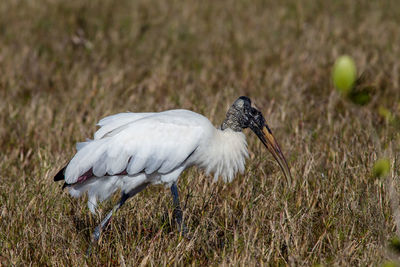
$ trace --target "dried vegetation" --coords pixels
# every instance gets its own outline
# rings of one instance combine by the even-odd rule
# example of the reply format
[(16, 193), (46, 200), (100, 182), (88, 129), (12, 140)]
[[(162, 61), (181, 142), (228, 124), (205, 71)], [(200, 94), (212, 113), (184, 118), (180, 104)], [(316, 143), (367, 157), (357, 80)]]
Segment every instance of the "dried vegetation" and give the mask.
[[(298, 265), (375, 265), (396, 257), (388, 244), (399, 230), (399, 183), (400, 77), (400, 3), (396, 1), (211, 1), (47, 0), (41, 1), (1, 0), (0, 8), (0, 265), (85, 265), (120, 266), (189, 264), (202, 265), (257, 265), (262, 263)], [(90, 257), (84, 257), (90, 233), (101, 217), (89, 215), (85, 199), (71, 199), (51, 178), (74, 153), (74, 143), (93, 135), (96, 121), (104, 116), (123, 111), (158, 111), (174, 108), (187, 108), (206, 115), (217, 125), (223, 120), (227, 107), (240, 95), (249, 95), (262, 110), (288, 158), (296, 183), (289, 189), (277, 165), (251, 132), (247, 132), (250, 154), (245, 175), (239, 175), (231, 184), (215, 183), (199, 169), (191, 169), (182, 176), (179, 184), (184, 201), (184, 214), (192, 239), (182, 239), (171, 222), (172, 213), (170, 193), (162, 187), (150, 187), (129, 202), (117, 215)], [(372, 97), (368, 104), (361, 107), (340, 96), (332, 87), (331, 68), (336, 56), (345, 53), (354, 56), (360, 74), (364, 73), (357, 88), (367, 88)], [(388, 176), (379, 178), (371, 176), (374, 161), (382, 157), (388, 157), (393, 168)], [(114, 198), (101, 207), (102, 216), (112, 205)]]

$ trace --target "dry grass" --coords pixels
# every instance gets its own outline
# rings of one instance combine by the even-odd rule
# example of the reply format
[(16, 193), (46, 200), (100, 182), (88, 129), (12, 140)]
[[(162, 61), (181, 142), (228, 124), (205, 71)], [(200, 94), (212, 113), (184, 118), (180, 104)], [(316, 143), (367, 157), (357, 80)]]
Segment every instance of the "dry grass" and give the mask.
[[(261, 263), (299, 265), (325, 264), (332, 265), (375, 265), (397, 256), (388, 249), (389, 240), (396, 235), (399, 215), (399, 118), (400, 2), (392, 1), (300, 1), (214, 1), (45, 0), (41, 1), (3, 0), (0, 4), (0, 217), (0, 265), (153, 265), (191, 264), (200, 265), (257, 265)], [(84, 257), (90, 233), (101, 217), (89, 215), (85, 199), (73, 199), (52, 181), (53, 174), (74, 154), (74, 143), (93, 135), (97, 120), (104, 116), (123, 111), (158, 111), (174, 108), (187, 108), (206, 115), (216, 124), (220, 124), (228, 107), (239, 95), (249, 95), (261, 108), (287, 156), (295, 179), (294, 188), (288, 188), (278, 167), (252, 133), (247, 132), (251, 157), (248, 161), (245, 175), (240, 175), (230, 184), (216, 183), (197, 168), (186, 171), (180, 179), (179, 187), (185, 203), (184, 213), (192, 240), (181, 239), (171, 221), (172, 206), (170, 192), (161, 187), (149, 188), (129, 202), (117, 215), (90, 257)], [(334, 59), (342, 53), (352, 54), (361, 72), (368, 73), (364, 85), (372, 89), (373, 99), (367, 106), (360, 107), (341, 97), (332, 88), (330, 72)], [(394, 167), (387, 178), (372, 178), (371, 171), (375, 159), (386, 156)], [(378, 114), (382, 107), (392, 112), (392, 118), (383, 118)], [(113, 205), (110, 200), (102, 206), (103, 215)]]

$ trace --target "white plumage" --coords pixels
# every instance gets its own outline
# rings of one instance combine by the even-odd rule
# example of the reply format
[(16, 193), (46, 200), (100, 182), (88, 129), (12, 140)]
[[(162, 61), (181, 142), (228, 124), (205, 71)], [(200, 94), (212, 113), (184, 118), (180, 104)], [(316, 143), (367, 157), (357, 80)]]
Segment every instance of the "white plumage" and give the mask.
[[(214, 180), (221, 176), (226, 181), (232, 181), (236, 173), (244, 171), (245, 158), (248, 157), (247, 146), (244, 134), (230, 129), (222, 130), (215, 128), (207, 118), (199, 114), (186, 110), (172, 110), (158, 113), (122, 113), (104, 118), (97, 124), (101, 127), (94, 135), (94, 139), (77, 144), (77, 152), (68, 165), (65, 171), (65, 182), (72, 185), (69, 193), (77, 198), (87, 191), (89, 195), (88, 204), (91, 211), (95, 212), (96, 202), (105, 200), (119, 189), (126, 193), (142, 183), (173, 185), (183, 170), (193, 165), (197, 165), (205, 169), (207, 173), (214, 173)], [(91, 169), (94, 176), (81, 183), (77, 183), (79, 178)]]
[(151, 184), (163, 184), (170, 187), (173, 198), (175, 219), (181, 232), (185, 234), (186, 230), (180, 205), (177, 183), (178, 178), (185, 169), (193, 165), (197, 165), (208, 173), (214, 173), (214, 180), (221, 176), (226, 182), (231, 182), (237, 172), (243, 172), (245, 167), (245, 160), (248, 156), (246, 139), (241, 130), (249, 128), (258, 136), (260, 140), (276, 159), (289, 183), (291, 179), (290, 171), (284, 156), (261, 112), (251, 105), (251, 99), (243, 96), (238, 98), (228, 110), (225, 119), (219, 128), (214, 127), (208, 119), (201, 115), (187, 110), (173, 110), (157, 113), (122, 113), (104, 118), (98, 123), (100, 127), (94, 135), (93, 139), (77, 144), (77, 152), (67, 166), (56, 174), (54, 181), (65, 180), (64, 187), (69, 187), (71, 196), (78, 197), (88, 191), (88, 204), (90, 211), (94, 213), (98, 202), (108, 198), (119, 189), (122, 193), (120, 200), (95, 229), (93, 236), (93, 241), (98, 241), (102, 230), (109, 222), (113, 214), (129, 199)]

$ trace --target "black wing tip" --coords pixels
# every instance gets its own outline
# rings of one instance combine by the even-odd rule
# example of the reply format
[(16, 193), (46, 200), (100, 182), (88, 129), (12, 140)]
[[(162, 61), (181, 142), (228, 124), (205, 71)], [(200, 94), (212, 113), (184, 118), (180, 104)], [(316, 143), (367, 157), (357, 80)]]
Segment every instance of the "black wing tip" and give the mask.
[(65, 179), (64, 172), (66, 168), (65, 166), (64, 168), (63, 168), (54, 176), (54, 180), (55, 182), (60, 181)]

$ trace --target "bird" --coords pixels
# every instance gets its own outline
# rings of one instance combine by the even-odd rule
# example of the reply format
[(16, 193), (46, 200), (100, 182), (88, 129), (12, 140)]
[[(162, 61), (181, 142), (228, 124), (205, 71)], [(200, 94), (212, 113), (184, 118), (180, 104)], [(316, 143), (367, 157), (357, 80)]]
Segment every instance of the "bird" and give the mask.
[(225, 118), (220, 126), (216, 127), (203, 115), (184, 109), (169, 110), (161, 112), (139, 113), (127, 112), (109, 116), (102, 119), (96, 124), (100, 127), (95, 133), (93, 138), (76, 144), (76, 153), (65, 167), (58, 171), (53, 181), (64, 181), (63, 189), (68, 187), (71, 197), (79, 197), (88, 192), (88, 209), (95, 214), (97, 203), (109, 198), (119, 189), (122, 195), (119, 201), (94, 230), (91, 238), (94, 243), (99, 240), (101, 233), (108, 224), (115, 213), (123, 206), (126, 201), (140, 192), (150, 185), (162, 184), (171, 189), (174, 211), (174, 218), (180, 232), (184, 235), (187, 231), (182, 218), (183, 214), (180, 205), (177, 183), (179, 177), (184, 170), (192, 166), (196, 166), (204, 170), (208, 174), (213, 173), (215, 181), (220, 177), (226, 182), (231, 182), (238, 172), (243, 173), (245, 169), (245, 160), (249, 157), (246, 138), (242, 130), (249, 128), (254, 132), (273, 156), (279, 165), (290, 186), (291, 173), (286, 160), (262, 113), (252, 103), (249, 97), (241, 96), (235, 100), (228, 110)]

